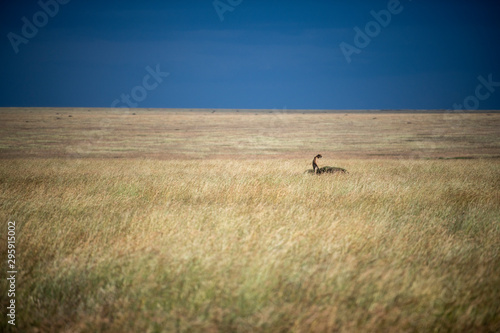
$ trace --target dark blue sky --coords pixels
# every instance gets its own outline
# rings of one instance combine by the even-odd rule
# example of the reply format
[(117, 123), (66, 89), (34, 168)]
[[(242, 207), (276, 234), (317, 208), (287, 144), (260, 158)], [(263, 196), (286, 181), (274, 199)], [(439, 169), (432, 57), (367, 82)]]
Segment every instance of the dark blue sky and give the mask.
[(97, 107), (122, 106), (182, 108), (357, 109), (451, 109), (456, 102), (470, 109), (500, 109), (500, 1), (429, 0), (351, 1), (241, 0), (124, 1), (42, 0), (38, 1), (4, 1), (0, 6), (1, 106)]

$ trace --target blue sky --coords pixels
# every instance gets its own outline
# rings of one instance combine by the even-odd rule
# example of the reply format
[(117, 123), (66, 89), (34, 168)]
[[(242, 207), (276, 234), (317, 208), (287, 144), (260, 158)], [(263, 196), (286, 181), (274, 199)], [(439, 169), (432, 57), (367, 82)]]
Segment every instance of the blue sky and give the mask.
[[(214, 108), (329, 109), (452, 109), (460, 104), (469, 109), (500, 109), (500, 2), (451, 0), (330, 1), (214, 0), (150, 1), (41, 0), (2, 2), (0, 13), (1, 42), (0, 46), (1, 106), (66, 107), (105, 107)], [(345, 45), (357, 51), (346, 56)]]

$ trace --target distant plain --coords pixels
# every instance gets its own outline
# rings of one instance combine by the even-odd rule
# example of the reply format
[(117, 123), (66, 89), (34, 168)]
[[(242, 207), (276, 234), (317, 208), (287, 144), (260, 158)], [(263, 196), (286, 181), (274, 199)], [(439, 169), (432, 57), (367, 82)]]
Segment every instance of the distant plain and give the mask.
[(266, 110), (223, 110), (209, 109), (203, 110), (163, 109), (36, 109), (4, 108), (0, 111), (0, 158), (14, 157), (115, 158), (191, 159), (214, 158), (302, 158), (308, 161), (319, 152), (329, 159), (362, 158), (483, 158), (500, 157), (499, 129), (500, 125), (500, 113), (492, 111), (478, 113), (430, 112), (410, 113), (406, 111), (336, 111)]

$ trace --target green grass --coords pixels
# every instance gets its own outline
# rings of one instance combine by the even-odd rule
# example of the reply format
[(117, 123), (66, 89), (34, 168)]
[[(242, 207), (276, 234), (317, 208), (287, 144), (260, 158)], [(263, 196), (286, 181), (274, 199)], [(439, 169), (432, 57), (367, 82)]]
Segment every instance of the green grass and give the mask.
[[(334, 163), (349, 170), (349, 175), (303, 175), (311, 163), (302, 159), (242, 160), (215, 159), (194, 161), (141, 159), (60, 159), (0, 159), (0, 219), (5, 222), (0, 234), (5, 242), (7, 220), (17, 221), (18, 276), (16, 297), (18, 330), (29, 332), (317, 332), (388, 332), (419, 331), (489, 332), (500, 330), (500, 164), (497, 159), (473, 160), (341, 160)], [(0, 292), (6, 296), (6, 279), (1, 279)], [(4, 245), (0, 251), (2, 258), (7, 258)], [(2, 296), (1, 306), (5, 308), (8, 300)]]

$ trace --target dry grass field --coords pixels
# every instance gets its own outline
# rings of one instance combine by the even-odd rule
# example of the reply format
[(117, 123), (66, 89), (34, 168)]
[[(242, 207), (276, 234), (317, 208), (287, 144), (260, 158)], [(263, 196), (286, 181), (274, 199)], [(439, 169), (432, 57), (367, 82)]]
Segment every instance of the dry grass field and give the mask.
[[(23, 332), (490, 332), (500, 331), (500, 157), (499, 136), (500, 114), (354, 114), (338, 113), (328, 114), (264, 112), (190, 112), (150, 110), (30, 110), (0, 109), (0, 212), (2, 244), (6, 244), (7, 221), (17, 221), (16, 331)], [(323, 153), (323, 163), (349, 169), (349, 175), (304, 175), (315, 153)], [(1, 307), (7, 308), (7, 280), (0, 279)], [(6, 272), (6, 246), (1, 246), (2, 272)], [(0, 322), (5, 328), (7, 319), (3, 314)]]
[(224, 158), (235, 159), (258, 158), (299, 158), (309, 162), (316, 153), (323, 153), (326, 158), (447, 158), (468, 157), (479, 158), (500, 157), (499, 129), (500, 125), (500, 112), (468, 114), (454, 113), (434, 114), (356, 113), (340, 112), (334, 113), (284, 112), (280, 110), (223, 112), (210, 110), (188, 112), (184, 110), (106, 109), (5, 109), (0, 109), (0, 158), (23, 157), (48, 157), (81, 158), (95, 157), (114, 158), (189, 159)]

